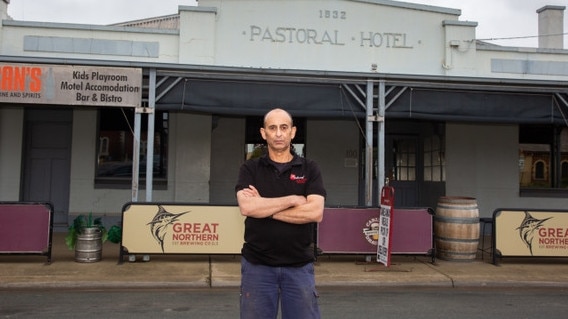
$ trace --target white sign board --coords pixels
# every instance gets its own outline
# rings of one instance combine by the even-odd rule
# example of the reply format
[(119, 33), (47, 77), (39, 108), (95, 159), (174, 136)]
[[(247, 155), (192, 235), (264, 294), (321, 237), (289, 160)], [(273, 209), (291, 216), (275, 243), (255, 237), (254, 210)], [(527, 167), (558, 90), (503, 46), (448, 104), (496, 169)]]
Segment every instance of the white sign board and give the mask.
[(380, 211), (380, 224), (378, 232), (378, 240), (377, 257), (377, 261), (385, 265), (385, 266), (389, 266), (390, 262), (390, 222), (391, 210), (390, 206), (381, 206)]
[(377, 262), (384, 264), (386, 267), (390, 267), (391, 257), (391, 240), (392, 236), (391, 231), (393, 229), (392, 224), (393, 219), (392, 216), (394, 204), (394, 188), (389, 186), (384, 186), (381, 192), (379, 219), (378, 239), (377, 250)]
[(141, 107), (142, 85), (142, 70), (138, 68), (126, 68), (79, 66), (0, 63), (0, 101), (7, 103), (72, 105), (99, 106), (134, 107)]

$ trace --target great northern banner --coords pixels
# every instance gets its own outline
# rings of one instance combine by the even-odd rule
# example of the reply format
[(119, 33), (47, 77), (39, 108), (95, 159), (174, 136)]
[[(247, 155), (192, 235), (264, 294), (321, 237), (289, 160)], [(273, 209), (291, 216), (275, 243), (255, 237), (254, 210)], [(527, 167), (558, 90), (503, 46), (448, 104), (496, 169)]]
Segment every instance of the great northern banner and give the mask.
[(131, 254), (139, 253), (158, 254), (240, 254), (244, 239), (244, 218), (240, 213), (239, 208), (235, 206), (167, 205), (130, 204), (123, 211), (123, 224), (122, 245), (124, 250)]
[(568, 212), (564, 211), (515, 210), (511, 209), (498, 210), (495, 214), (495, 240), (496, 248), (501, 256), (530, 256), (553, 257), (564, 257), (568, 256)]

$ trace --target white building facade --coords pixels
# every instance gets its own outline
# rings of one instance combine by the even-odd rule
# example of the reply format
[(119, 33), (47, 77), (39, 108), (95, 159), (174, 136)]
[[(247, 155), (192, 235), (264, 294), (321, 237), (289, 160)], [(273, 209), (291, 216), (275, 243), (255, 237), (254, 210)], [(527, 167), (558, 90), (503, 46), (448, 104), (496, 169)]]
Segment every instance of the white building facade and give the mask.
[[(65, 226), (70, 216), (85, 213), (119, 217), (123, 205), (132, 200), (236, 205), (234, 190), (238, 169), (259, 140), (259, 117), (274, 106), (289, 109), (300, 127), (296, 150), (320, 163), (328, 193), (327, 206), (376, 206), (378, 191), (387, 177), (396, 190), (396, 205), (410, 207), (434, 207), (440, 195), (476, 197), (482, 217), (489, 217), (496, 208), (562, 208), (567, 206), (568, 158), (564, 158), (568, 109), (568, 51), (563, 49), (562, 36), (544, 36), (561, 33), (555, 27), (562, 26), (564, 7), (548, 6), (537, 10), (542, 37), (538, 48), (501, 47), (475, 40), (476, 22), (459, 21), (461, 10), (383, 0), (272, 0), (200, 0), (198, 6), (180, 6), (177, 14), (109, 26), (14, 21), (7, 16), (8, 0), (0, 2), (1, 25), (0, 30), (0, 98), (0, 201), (51, 201), (56, 209), (56, 225)], [(7, 98), (13, 88), (11, 67), (24, 70), (35, 66), (61, 68), (116, 70), (140, 72), (141, 105), (132, 105), (78, 101), (70, 103), (24, 103)], [(132, 166), (141, 170), (139, 183), (132, 183)], [(64, 87), (73, 92), (75, 83)], [(75, 85), (82, 83), (78, 72)]]

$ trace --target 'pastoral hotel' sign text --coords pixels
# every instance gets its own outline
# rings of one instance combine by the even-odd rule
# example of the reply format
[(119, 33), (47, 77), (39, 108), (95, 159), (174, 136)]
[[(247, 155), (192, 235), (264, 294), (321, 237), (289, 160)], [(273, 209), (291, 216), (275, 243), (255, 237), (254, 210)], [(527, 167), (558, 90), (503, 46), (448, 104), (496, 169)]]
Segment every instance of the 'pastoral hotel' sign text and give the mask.
[(43, 104), (105, 106), (130, 107), (138, 107), (141, 103), (142, 81), (142, 70), (138, 68), (116, 68), (77, 66), (22, 64), (0, 64), (0, 101), (8, 103)]
[[(362, 47), (398, 49), (412, 49), (413, 47), (408, 37), (407, 33), (399, 32), (385, 32), (366, 30), (362, 30), (358, 32), (342, 34), (339, 29), (329, 30), (290, 25), (286, 26), (270, 26), (250, 25), (249, 30), (243, 30), (242, 34), (249, 37), (249, 41), (255, 42), (280, 43), (310, 45), (321, 45), (342, 46), (353, 44)], [(313, 12), (313, 18), (323, 21), (327, 20), (339, 22), (343, 20), (348, 20), (351, 15), (346, 11), (321, 9)]]

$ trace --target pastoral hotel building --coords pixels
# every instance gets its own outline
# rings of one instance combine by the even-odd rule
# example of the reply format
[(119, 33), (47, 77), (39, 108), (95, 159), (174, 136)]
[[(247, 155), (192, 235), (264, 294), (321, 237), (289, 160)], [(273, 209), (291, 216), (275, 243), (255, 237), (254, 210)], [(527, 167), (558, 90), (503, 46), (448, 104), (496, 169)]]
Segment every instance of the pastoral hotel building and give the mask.
[(563, 6), (538, 7), (539, 48), (499, 46), (476, 39), (477, 22), (460, 20), (461, 10), (385, 0), (199, 0), (198, 6), (182, 6), (170, 15), (111, 25), (64, 24), (13, 20), (7, 15), (8, 0), (0, 0), (0, 201), (50, 201), (55, 205), (55, 229), (63, 229), (75, 214), (90, 213), (119, 219), (122, 206), (130, 200), (235, 205), (234, 186), (240, 164), (263, 143), (258, 132), (261, 116), (272, 107), (286, 108), (295, 117), (299, 132), (294, 142), (297, 152), (320, 163), (328, 193), (327, 206), (377, 206), (379, 191), (387, 179), (396, 190), (395, 207), (435, 207), (440, 195), (476, 197), (481, 217), (488, 217), (499, 207), (523, 207), (551, 209), (568, 207), (568, 52), (563, 45)]

